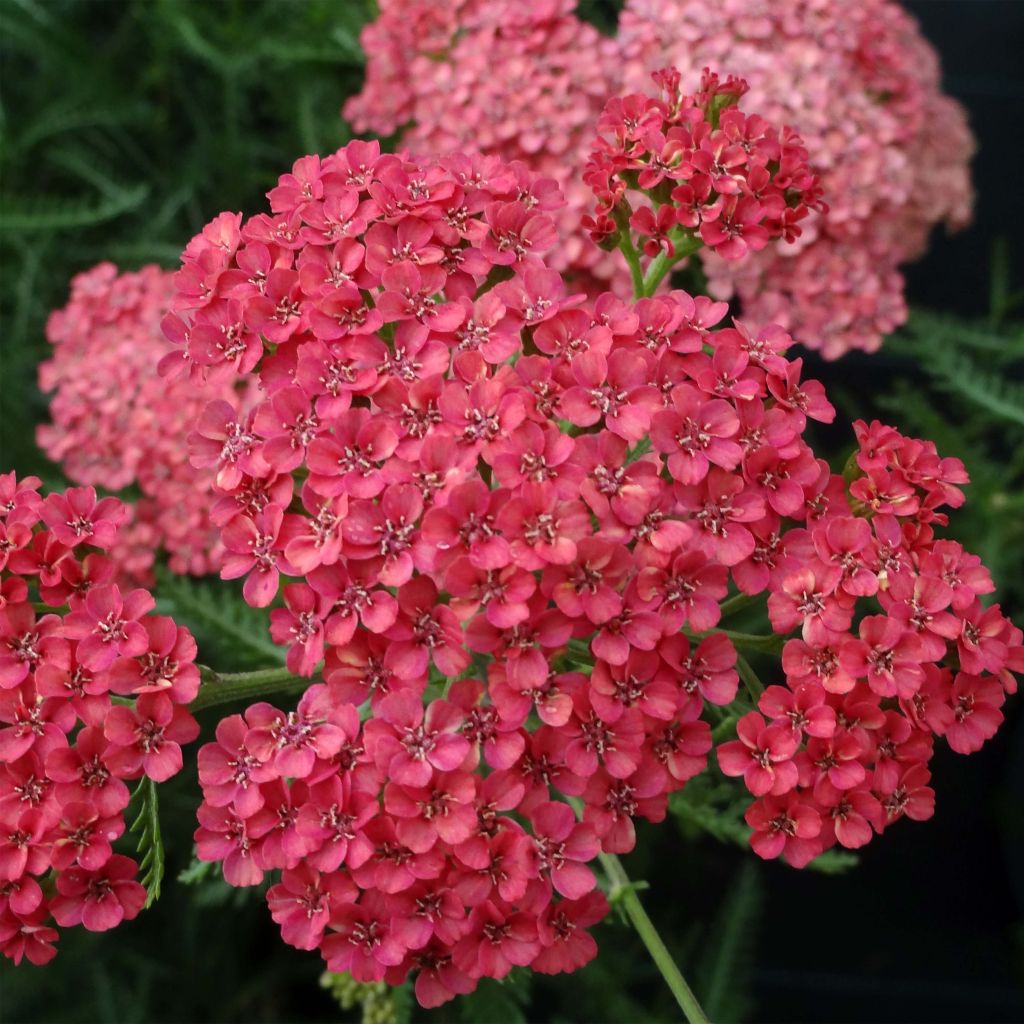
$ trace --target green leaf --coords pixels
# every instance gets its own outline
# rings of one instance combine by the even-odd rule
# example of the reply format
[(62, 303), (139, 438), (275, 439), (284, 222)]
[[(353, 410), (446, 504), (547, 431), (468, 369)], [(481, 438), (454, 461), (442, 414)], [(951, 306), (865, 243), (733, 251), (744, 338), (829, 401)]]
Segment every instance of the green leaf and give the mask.
[(734, 879), (702, 945), (703, 955), (696, 965), (694, 981), (709, 1019), (719, 1024), (748, 1019), (752, 1010), (751, 987), (756, 955), (759, 925), (763, 910), (764, 895), (757, 864), (747, 860), (741, 866)]
[(140, 206), (148, 194), (148, 186), (140, 184), (98, 199), (72, 199), (42, 196), (31, 197), (7, 196), (0, 212), (0, 233), (52, 231), (93, 226), (116, 218)]
[(646, 435), (628, 450), (626, 457), (625, 464), (628, 465), (636, 461), (652, 449), (652, 442), (650, 436)]
[(858, 855), (839, 848), (834, 848), (821, 854), (806, 866), (810, 869), (828, 875), (836, 875), (843, 874), (855, 867), (861, 862)]
[(284, 664), (286, 650), (272, 642), (268, 634), (266, 613), (248, 606), (239, 594), (223, 585), (174, 574), (161, 569), (158, 573), (158, 607), (162, 614), (171, 614), (209, 642), (203, 644), (203, 650), (213, 646), (227, 659), (231, 671), (237, 670), (241, 664), (261, 666)]
[(460, 1019), (467, 1024), (527, 1024), (526, 1010), (530, 997), (531, 976), (528, 971), (516, 968), (501, 981), (488, 978), (482, 979), (476, 990), (459, 1001)]
[(1010, 381), (1005, 374), (983, 370), (969, 356), (951, 349), (942, 349), (935, 351), (935, 367), (939, 375), (939, 384), (945, 390), (974, 404), (995, 417), (1024, 427), (1024, 385)]
[(48, 154), (48, 160), (95, 188), (98, 193), (112, 199), (116, 199), (131, 191), (133, 186), (117, 180), (110, 172), (99, 165), (94, 157), (84, 151), (84, 147), (57, 148)]
[(200, 885), (206, 882), (216, 874), (217, 866), (215, 862), (207, 861), (201, 861), (194, 855), (187, 868), (181, 870), (177, 876), (177, 881), (184, 885)]
[(136, 836), (136, 847), (140, 869), (140, 882), (148, 891), (144, 906), (147, 910), (160, 896), (161, 885), (165, 870), (165, 857), (159, 818), (159, 803), (156, 783), (148, 777), (142, 777), (132, 795), (129, 806), (138, 808), (137, 816), (128, 831)]
[(747, 799), (745, 795), (737, 799), (731, 787), (716, 784), (700, 775), (689, 782), (685, 788), (670, 797), (669, 807), (676, 819), (689, 834), (704, 832), (723, 842), (746, 847), (750, 831), (742, 816)]
[(962, 350), (966, 348), (982, 353), (988, 358), (1003, 362), (1024, 357), (1024, 331), (1005, 325), (978, 324), (952, 315), (914, 308), (904, 329), (886, 342), (891, 351), (908, 355), (919, 361), (925, 372), (934, 372), (930, 360), (936, 349)]
[(36, 114), (25, 132), (17, 139), (12, 142), (11, 153), (21, 155), (42, 141), (57, 135), (86, 129), (119, 127), (127, 123), (142, 121), (146, 114), (146, 108), (143, 104), (133, 103), (120, 105), (112, 103), (83, 104), (77, 97), (71, 98), (62, 95), (57, 101), (44, 108)]

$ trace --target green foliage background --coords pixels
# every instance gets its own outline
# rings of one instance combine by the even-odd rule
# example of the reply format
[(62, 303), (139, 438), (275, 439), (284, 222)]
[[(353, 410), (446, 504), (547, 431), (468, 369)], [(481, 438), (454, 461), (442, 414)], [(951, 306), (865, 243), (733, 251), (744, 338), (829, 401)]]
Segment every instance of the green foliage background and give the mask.
[[(0, 468), (61, 480), (34, 445), (34, 427), (47, 415), (34, 370), (47, 351), (43, 325), (49, 311), (65, 304), (70, 276), (106, 258), (129, 270), (152, 260), (172, 268), (185, 242), (219, 210), (260, 210), (265, 190), (303, 153), (332, 151), (351, 137), (339, 109), (362, 81), (359, 27), (374, 14), (372, 0), (1, 0), (0, 5), (0, 372)], [(232, 891), (209, 870), (189, 862), (197, 780), (189, 770), (160, 790), (159, 820), (168, 859), (162, 898), (136, 922), (99, 937), (74, 929), (62, 935), (58, 960), (44, 971), (0, 965), (0, 1019), (54, 1022), (358, 1020), (359, 1008), (344, 1010), (319, 981), (319, 958), (283, 946), (257, 891)], [(881, 354), (830, 365), (808, 358), (841, 410), (842, 425), (818, 432), (815, 442), (840, 467), (849, 447), (848, 419), (879, 416), (965, 460), (974, 481), (966, 508), (955, 515), (953, 533), (991, 566), (1007, 610), (1024, 618), (1024, 338), (1007, 258), (996, 249), (989, 316), (970, 324), (947, 314), (919, 311)], [(791, 901), (826, 901), (858, 884), (761, 865), (744, 852), (737, 806), (679, 798), (665, 827), (643, 830), (639, 850), (627, 862), (633, 877), (651, 880), (650, 912), (715, 1021), (787, 1016), (771, 963), (800, 967), (801, 956), (782, 948), (774, 961), (771, 940), (795, 932), (795, 921), (779, 930), (779, 912), (790, 916)], [(587, 971), (565, 980), (515, 976), (504, 984), (488, 983), (471, 999), (432, 1015), (412, 1011), (406, 997), (385, 1010), (398, 1018), (470, 1021), (654, 1021), (675, 1019), (666, 990), (633, 935), (615, 919), (599, 929), (600, 957)], [(232, 587), (165, 576), (158, 587), (163, 612), (176, 614), (196, 631), (205, 661), (227, 672), (272, 664), (282, 653), (264, 640), (262, 615), (247, 608)], [(987, 768), (996, 785), (979, 814), (1012, 863), (1024, 836), (1020, 807), (1003, 772)], [(997, 997), (1015, 973), (1011, 915), (996, 920), (997, 934), (960, 933), (962, 951), (990, 957)], [(903, 835), (869, 850), (867, 879), (902, 873), (906, 887), (915, 884), (907, 853), (918, 847)], [(955, 789), (971, 764), (947, 758), (938, 765), (941, 815), (945, 784)], [(605, 30), (614, 26), (614, 0), (592, 0), (579, 10)], [(1009, 759), (1006, 739), (983, 757)]]

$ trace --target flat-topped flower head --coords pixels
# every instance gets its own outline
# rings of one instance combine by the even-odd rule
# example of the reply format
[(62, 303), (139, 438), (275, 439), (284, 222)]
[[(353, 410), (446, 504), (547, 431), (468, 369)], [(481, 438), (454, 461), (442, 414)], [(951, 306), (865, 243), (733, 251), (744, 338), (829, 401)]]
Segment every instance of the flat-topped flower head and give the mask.
[[(982, 566), (934, 533), (962, 500), (963, 466), (881, 424), (855, 424), (856, 453), (841, 476), (813, 454), (807, 426), (836, 416), (820, 384), (806, 378), (783, 327), (725, 320), (725, 305), (675, 289), (627, 303), (611, 294), (577, 295), (545, 260), (556, 239), (557, 189), (516, 165), (458, 154), (433, 160), (381, 153), (376, 143), (352, 143), (328, 157), (301, 159), (270, 194), (272, 215), (216, 219), (186, 249), (167, 328), (190, 378), (218, 377), (260, 387), (260, 399), (244, 413), (216, 399), (196, 421), (192, 459), (213, 473), (227, 578), (243, 578), (247, 602), (267, 609), (271, 637), (311, 684), (292, 712), (264, 702), (226, 720), (200, 755), (199, 858), (220, 863), (231, 885), (254, 885), (271, 875), (270, 909), (286, 940), (367, 982), (416, 977), (417, 992), (431, 1006), (521, 965), (548, 972), (581, 968), (596, 948), (581, 930), (606, 911), (587, 862), (634, 848), (637, 819), (663, 820), (670, 796), (709, 766), (749, 792), (753, 850), (801, 866), (836, 844), (858, 849), (898, 818), (931, 814), (928, 764), (938, 736), (963, 752), (992, 736), (1023, 659), (1020, 631), (977, 598), (992, 588)], [(724, 217), (744, 225), (734, 238), (793, 237), (818, 191), (796, 136), (736, 110), (743, 83), (709, 74), (689, 96), (674, 73), (663, 73), (663, 100), (631, 96), (608, 105), (599, 156), (612, 231), (647, 230), (628, 196), (683, 213), (659, 228), (675, 252), (711, 243), (700, 230)], [(142, 698), (134, 716), (112, 721), (113, 759), (159, 774), (174, 757), (175, 725), (161, 699)], [(263, 350), (211, 366), (203, 332), (228, 314), (250, 326)], [(74, 628), (90, 635), (112, 614), (131, 646), (138, 632), (104, 580)], [(751, 637), (722, 628), (723, 617), (758, 598), (775, 636)], [(782, 651), (778, 675), (762, 693), (741, 650)], [(99, 665), (111, 650), (92, 640), (85, 663)], [(16, 621), (9, 633), (35, 636), (35, 621)], [(63, 767), (62, 787), (82, 775), (78, 762)], [(646, 257), (667, 266), (669, 245)], [(10, 554), (39, 564), (40, 551)]]
[(140, 865), (119, 851), (133, 780), (166, 781), (183, 767), (182, 746), (197, 738), (199, 728), (187, 707), (199, 689), (195, 641), (169, 617), (151, 615), (155, 598), (142, 588), (123, 591), (112, 581), (127, 510), (117, 498), (98, 499), (92, 486), (42, 496), (39, 479), (0, 475), (0, 518), (5, 556), (0, 568), (0, 792), (0, 952), (14, 960), (43, 964), (56, 955), (57, 925), (102, 932), (137, 916), (147, 899), (146, 889), (136, 878)]
[[(183, 362), (160, 328), (173, 292), (172, 275), (153, 266), (120, 275), (112, 263), (102, 263), (72, 279), (68, 305), (49, 316), (46, 336), (54, 347), (52, 356), (39, 366), (40, 390), (51, 392), (50, 423), (38, 428), (37, 442), (73, 482), (118, 491), (135, 485), (142, 495), (123, 510), (128, 518), (111, 553), (123, 579), (151, 584), (158, 548), (167, 551), (171, 571), (201, 575), (220, 567), (224, 550), (212, 519), (212, 474), (189, 464), (186, 438), (208, 401), (218, 396), (235, 411), (241, 399), (232, 388), (212, 381), (162, 380), (158, 370), (163, 359), (170, 367)], [(233, 351), (235, 323), (231, 310), (224, 309), (222, 319), (196, 340), (196, 351), (205, 346), (204, 366), (216, 361), (211, 352)], [(55, 513), (48, 521), (61, 543), (68, 543), (68, 523), (83, 522), (80, 512), (62, 518)]]
[(794, 240), (800, 233), (799, 222), (814, 210), (824, 209), (819, 182), (809, 165), (807, 152), (793, 128), (777, 126), (756, 115), (747, 115), (734, 106), (748, 89), (744, 81), (730, 78), (721, 83), (718, 76), (705, 70), (697, 93), (684, 94), (679, 71), (667, 68), (654, 74), (661, 98), (638, 94), (611, 98), (597, 122), (598, 134), (583, 175), (598, 200), (590, 234), (598, 244), (615, 248), (623, 237), (635, 234), (637, 246), (652, 258), (663, 251), (671, 258), (707, 247), (725, 260), (739, 260), (764, 248), (772, 239)]

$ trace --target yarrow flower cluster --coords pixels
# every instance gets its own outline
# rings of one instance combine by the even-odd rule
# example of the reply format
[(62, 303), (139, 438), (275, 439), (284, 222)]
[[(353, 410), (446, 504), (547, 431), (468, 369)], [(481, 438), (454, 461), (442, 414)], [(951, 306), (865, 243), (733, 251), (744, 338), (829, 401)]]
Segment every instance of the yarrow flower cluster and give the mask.
[[(583, 175), (598, 199), (597, 217), (583, 220), (597, 244), (616, 246), (624, 228), (636, 235), (645, 253), (653, 257), (663, 253), (672, 258), (705, 246), (726, 260), (739, 260), (778, 239), (794, 240), (801, 233), (798, 225), (813, 209), (822, 208), (820, 185), (807, 163), (807, 151), (792, 128), (779, 129), (755, 114), (749, 117), (734, 106), (748, 88), (742, 80), (730, 78), (723, 82), (705, 70), (697, 95), (684, 95), (678, 70), (656, 72), (654, 78), (664, 94), (658, 101), (640, 93), (611, 99), (597, 122), (598, 137)], [(626, 196), (651, 200), (634, 209)]]
[(799, 867), (835, 844), (856, 850), (903, 815), (921, 821), (934, 813), (934, 793), (928, 785), (934, 735), (944, 737), (956, 753), (973, 753), (992, 737), (1003, 720), (1001, 705), (1018, 687), (1013, 673), (1024, 671), (1024, 634), (1001, 614), (998, 604), (986, 608), (979, 598), (995, 590), (987, 569), (956, 542), (936, 538), (934, 528), (947, 522), (942, 506), (960, 506), (967, 476), (959, 459), (939, 458), (932, 443), (911, 439), (880, 423), (855, 423), (858, 447), (847, 474), (850, 486), (841, 492), (838, 477), (808, 512), (806, 526), (766, 537), (762, 572), (767, 574), (768, 612), (773, 631), (788, 636), (781, 653), (786, 685), (765, 688), (755, 710), (738, 719), (738, 739), (721, 745), (716, 752), (723, 774), (741, 777), (756, 799), (746, 813), (753, 849), (763, 857), (782, 856)]
[[(608, 911), (588, 861), (633, 848), (635, 818), (664, 819), (669, 796), (706, 767), (713, 723), (740, 736), (719, 746), (721, 770), (742, 777), (758, 800), (749, 812), (756, 852), (802, 864), (835, 842), (855, 847), (900, 816), (928, 816), (927, 762), (934, 733), (965, 751), (989, 735), (1021, 659), (1021, 632), (976, 599), (991, 587), (977, 560), (932, 534), (966, 478), (961, 464), (879, 425), (858, 425), (859, 457), (847, 480), (815, 456), (803, 436), (809, 421), (835, 417), (819, 383), (804, 380), (781, 327), (720, 326), (726, 304), (676, 290), (628, 304), (609, 292), (591, 299), (571, 293), (543, 256), (556, 240), (557, 186), (516, 164), (462, 154), (424, 162), (355, 141), (327, 158), (303, 157), (269, 194), (271, 214), (218, 216), (187, 246), (166, 332), (182, 345), (189, 374), (257, 378), (265, 396), (248, 414), (212, 402), (191, 439), (194, 463), (213, 472), (225, 514), (226, 578), (243, 578), (248, 603), (270, 610), (270, 631), (294, 673), (316, 677), (292, 712), (261, 702), (223, 721), (200, 755), (199, 857), (222, 862), (229, 883), (248, 886), (279, 870), (267, 898), (284, 939), (360, 981), (399, 983), (414, 972), (419, 1001), (432, 1007), (521, 965), (546, 973), (576, 970), (597, 952), (586, 930)], [(737, 652), (749, 638), (719, 627), (728, 595), (733, 605), (766, 594), (772, 628), (786, 640), (782, 685), (761, 691)], [(766, 168), (739, 143), (748, 188), (768, 196), (761, 230), (785, 235), (790, 204), (780, 134), (749, 118), (725, 122), (777, 155)], [(230, 353), (206, 343), (226, 331), (239, 342)], [(702, 173), (724, 176), (725, 146)], [(805, 164), (785, 164), (802, 196)], [(643, 104), (638, 115), (663, 118), (666, 108)], [(741, 668), (758, 710), (738, 691)], [(710, 110), (679, 95), (679, 110)], [(703, 149), (683, 146), (696, 169)]]
[[(832, 359), (853, 348), (872, 350), (907, 317), (899, 265), (920, 254), (935, 223), (957, 228), (969, 220), (972, 198), (968, 165), (974, 145), (961, 107), (941, 93), (938, 59), (909, 15), (893, 0), (848, 4), (832, 0), (806, 0), (782, 6), (769, 0), (730, 0), (712, 5), (696, 0), (626, 0), (616, 39), (604, 39), (574, 15), (573, 0), (524, 5), (509, 24), (508, 5), (486, 0), (437, 5), (415, 0), (389, 0), (362, 36), (368, 60), (365, 90), (346, 104), (345, 113), (358, 129), (389, 134), (402, 128), (405, 142), (425, 152), (470, 146), (524, 162), (557, 178), (569, 202), (561, 224), (573, 231), (589, 204), (576, 171), (588, 154), (593, 123), (610, 94), (646, 91), (649, 72), (671, 64), (681, 69), (685, 80), (696, 80), (702, 68), (741, 75), (750, 83), (750, 108), (775, 123), (797, 125), (829, 200), (829, 209), (807, 218), (802, 238), (727, 262), (706, 249), (700, 256), (716, 297), (738, 297), (744, 315), (756, 322), (780, 323), (800, 342)], [(553, 257), (556, 269), (572, 268), (576, 279), (595, 293), (608, 280), (626, 289), (622, 269), (578, 236)]]
[(127, 512), (115, 497), (98, 500), (91, 486), (41, 496), (37, 477), (18, 479), (11, 472), (0, 477), (0, 951), (15, 962), (45, 963), (55, 955), (56, 928), (77, 925), (100, 932), (138, 915), (147, 897), (134, 860), (112, 849), (125, 830), (124, 813), (131, 797), (126, 782), (144, 777), (162, 783), (182, 768), (181, 745), (196, 739), (199, 727), (185, 707), (196, 695), (200, 682), (193, 636), (168, 617), (153, 615), (154, 597), (142, 588), (123, 592), (114, 581), (116, 565), (103, 551), (116, 550), (118, 528)]
[(129, 517), (108, 555), (117, 565), (122, 578), (150, 584), (157, 551), (166, 550), (171, 571), (200, 575), (219, 570), (223, 549), (213, 515), (212, 475), (189, 464), (186, 438), (198, 415), (213, 397), (239, 404), (230, 386), (189, 382), (170, 386), (156, 373), (159, 361), (174, 351), (160, 329), (173, 291), (173, 275), (153, 265), (120, 276), (112, 263), (102, 263), (72, 279), (69, 304), (49, 316), (46, 335), (54, 348), (53, 356), (39, 367), (40, 390), (53, 393), (49, 407), (53, 422), (37, 428), (38, 444), (72, 481), (115, 491), (137, 486), (143, 495), (128, 506)]

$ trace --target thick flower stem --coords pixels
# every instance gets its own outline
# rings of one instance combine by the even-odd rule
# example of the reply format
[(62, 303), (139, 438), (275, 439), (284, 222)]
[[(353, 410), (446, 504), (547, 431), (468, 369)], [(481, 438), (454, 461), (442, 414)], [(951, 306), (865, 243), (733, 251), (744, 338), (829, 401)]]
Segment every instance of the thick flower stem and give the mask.
[(674, 253), (670, 256), (667, 250), (663, 250), (649, 265), (640, 290), (637, 297), (652, 296), (663, 279), (670, 271), (674, 264), (698, 251), (704, 245), (699, 236), (684, 236), (676, 245)]
[(697, 998), (682, 975), (652, 922), (643, 908), (635, 889), (617, 856), (613, 854), (601, 853), (599, 858), (610, 883), (609, 897), (613, 901), (620, 902), (636, 931), (644, 943), (651, 957), (671, 991), (689, 1024), (708, 1024), (708, 1019)]
[(644, 278), (639, 256), (628, 233), (628, 228), (620, 235), (619, 248), (625, 258), (630, 270), (634, 294), (643, 294)]
[(759, 595), (751, 595), (743, 593), (739, 593), (722, 602), (720, 609), (721, 618), (724, 619), (750, 605), (758, 600)]
[(197, 696), (188, 706), (193, 713), (218, 705), (267, 696), (278, 693), (294, 693), (306, 689), (311, 683), (310, 679), (297, 677), (286, 668), (272, 668), (240, 673), (219, 673), (205, 667), (201, 667), (202, 684)]
[(764, 691), (764, 686), (760, 679), (746, 660), (741, 654), (737, 654), (737, 671), (756, 707), (760, 697)]

